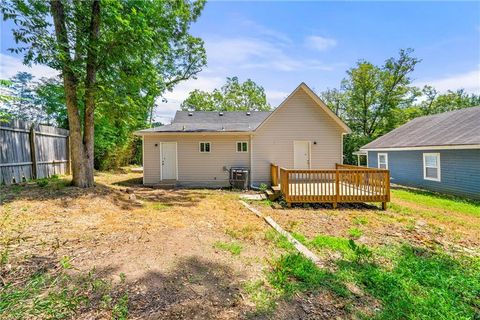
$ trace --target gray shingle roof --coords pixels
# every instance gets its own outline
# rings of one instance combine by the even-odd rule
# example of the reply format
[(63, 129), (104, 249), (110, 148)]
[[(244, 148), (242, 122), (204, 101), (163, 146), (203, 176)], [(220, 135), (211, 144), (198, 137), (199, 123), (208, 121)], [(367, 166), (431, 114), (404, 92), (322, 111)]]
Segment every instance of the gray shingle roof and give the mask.
[(171, 124), (149, 129), (139, 131), (139, 133), (154, 132), (247, 132), (255, 130), (272, 112), (251, 111), (249, 115), (245, 112), (223, 112), (221, 116), (219, 112), (203, 111), (188, 112), (186, 111), (177, 111), (174, 119)]
[(476, 145), (480, 144), (480, 107), (469, 108), (447, 112), (435, 115), (419, 117), (407, 123), (362, 147), (361, 149), (394, 148), (407, 147), (449, 146), (462, 145)]

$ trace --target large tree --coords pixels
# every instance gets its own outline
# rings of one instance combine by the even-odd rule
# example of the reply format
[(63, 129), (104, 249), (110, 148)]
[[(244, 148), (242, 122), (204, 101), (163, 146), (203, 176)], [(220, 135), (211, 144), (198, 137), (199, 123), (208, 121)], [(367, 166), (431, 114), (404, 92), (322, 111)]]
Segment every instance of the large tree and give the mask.
[(342, 87), (346, 95), (347, 103), (346, 116), (348, 123), (353, 130), (362, 134), (368, 137), (375, 137), (389, 131), (395, 127), (395, 111), (412, 103), (416, 97), (417, 90), (411, 83), (411, 74), (420, 60), (411, 55), (413, 50), (409, 49), (405, 50), (400, 50), (398, 58), (390, 58), (381, 66), (376, 66), (366, 61), (357, 62), (357, 66), (347, 71), (347, 78), (343, 80)]
[(348, 70), (346, 78), (342, 80), (340, 89), (330, 89), (320, 94), (327, 105), (349, 125), (353, 132), (345, 138), (344, 149), (347, 164), (354, 161), (350, 153), (357, 150), (360, 146), (393, 129), (402, 121), (402, 110), (411, 104), (418, 95), (418, 89), (412, 85), (411, 75), (420, 60), (412, 56), (413, 49), (400, 50), (398, 57), (387, 59), (383, 65), (378, 66), (364, 60), (357, 62), (356, 66)]
[(108, 113), (106, 106), (110, 106), (111, 113), (132, 106), (132, 100), (139, 99), (134, 105), (148, 106), (148, 110), (142, 109), (142, 116), (152, 113), (156, 98), (179, 82), (194, 76), (207, 63), (202, 40), (189, 35), (189, 27), (199, 16), (204, 6), (204, 0), (192, 2), (186, 0), (168, 1), (155, 1), (61, 0), (42, 1), (32, 0), (11, 0), (2, 2), (2, 10), (5, 19), (13, 19), (17, 27), (13, 32), (16, 41), (27, 46), (14, 48), (14, 52), (23, 52), (25, 64), (40, 63), (60, 71), (63, 82), (70, 134), (72, 157), (73, 185), (84, 187), (93, 186), (95, 111), (99, 105), (104, 105), (103, 112)]
[(211, 92), (207, 92), (196, 89), (190, 93), (186, 100), (183, 101), (181, 105), (182, 110), (188, 110), (192, 109), (198, 111), (267, 111), (271, 110), (271, 105), (267, 102), (264, 88), (248, 78), (244, 83), (239, 82), (238, 77), (228, 77), (226, 83), (220, 89), (215, 89)]

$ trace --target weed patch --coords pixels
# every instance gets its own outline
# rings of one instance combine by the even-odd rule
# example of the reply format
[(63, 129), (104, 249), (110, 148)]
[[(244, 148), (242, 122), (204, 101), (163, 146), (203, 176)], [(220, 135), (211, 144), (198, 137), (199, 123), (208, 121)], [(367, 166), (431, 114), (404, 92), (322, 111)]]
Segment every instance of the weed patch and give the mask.
[(356, 228), (350, 228), (348, 231), (349, 236), (354, 239), (357, 239), (361, 237), (363, 233), (360, 229)]
[(281, 257), (274, 264), (268, 278), (271, 285), (282, 292), (287, 298), (298, 292), (303, 292), (322, 288), (327, 288), (338, 295), (346, 297), (349, 293), (345, 286), (340, 282), (334, 274), (326, 270), (320, 269), (310, 260), (297, 253), (291, 253)]
[(368, 219), (365, 217), (356, 217), (353, 219), (353, 223), (356, 225), (366, 225), (368, 223)]
[(166, 210), (171, 207), (170, 206), (169, 204), (161, 203), (157, 202), (157, 203), (152, 204), (152, 207), (153, 209), (161, 211)]
[(221, 250), (230, 252), (233, 255), (240, 255), (241, 252), (243, 248), (241, 245), (236, 242), (229, 242), (229, 243), (217, 241), (216, 243), (215, 241), (214, 247)]
[(276, 247), (287, 250), (293, 250), (294, 248), (293, 244), (288, 241), (286, 237), (273, 230), (269, 229), (265, 234), (265, 239), (268, 241), (272, 242)]
[(268, 287), (266, 283), (262, 280), (247, 282), (244, 286), (244, 291), (248, 294), (249, 298), (255, 305), (256, 311), (254, 315), (264, 315), (272, 313), (275, 309), (277, 302), (276, 302), (279, 297), (279, 293), (275, 290)]
[[(0, 291), (0, 318), (25, 319), (37, 318), (56, 319), (71, 318), (81, 309), (94, 309), (102, 312), (115, 314), (115, 305), (120, 305), (119, 315), (128, 313), (128, 307), (124, 303), (121, 298), (117, 301), (114, 296), (111, 283), (96, 277), (93, 272), (80, 275), (71, 275), (65, 271), (71, 268), (69, 259), (65, 257), (60, 262), (58, 266), (51, 270), (41, 269), (35, 271), (22, 281), (7, 281)], [(11, 274), (7, 274), (6, 278), (16, 278)], [(120, 316), (114, 319), (127, 319)], [(111, 303), (101, 303), (109, 300)], [(103, 297), (100, 301), (99, 297)]]

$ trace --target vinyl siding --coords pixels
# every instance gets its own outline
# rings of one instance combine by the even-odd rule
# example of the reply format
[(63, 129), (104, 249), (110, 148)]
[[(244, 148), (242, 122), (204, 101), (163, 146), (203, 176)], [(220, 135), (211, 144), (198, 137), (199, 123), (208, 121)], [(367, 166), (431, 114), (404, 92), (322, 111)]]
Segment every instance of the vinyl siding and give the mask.
[[(462, 196), (480, 200), (480, 149), (472, 149), (470, 150), (425, 150), (380, 152), (388, 154), (388, 164), (391, 176), (391, 182), (396, 184), (415, 187), (438, 192)], [(424, 179), (423, 168), (423, 153), (440, 153), (441, 178), (441, 182), (426, 180)], [(368, 167), (378, 167), (377, 152), (368, 151)]]
[(294, 140), (311, 141), (311, 169), (327, 169), (334, 168), (336, 163), (342, 163), (342, 130), (336, 122), (312, 100), (310, 96), (302, 90), (298, 90), (288, 101), (259, 127), (252, 138), (252, 181), (255, 186), (264, 183), (270, 184), (270, 164), (275, 163), (283, 167), (294, 168)]
[[(250, 167), (250, 142), (249, 145), (249, 152), (245, 153), (240, 153), (236, 152), (236, 141), (245, 141), (249, 142), (250, 138), (248, 135), (235, 136), (225, 135), (168, 135), (152, 135), (150, 136), (144, 136), (144, 184), (155, 184), (160, 182), (160, 151), (159, 146), (155, 147), (155, 143), (174, 141), (177, 142), (178, 184), (186, 186), (202, 186), (217, 187), (229, 185), (229, 178), (228, 171), (224, 171), (224, 167), (228, 169), (233, 166)], [(199, 142), (211, 142), (211, 153), (199, 153)]]

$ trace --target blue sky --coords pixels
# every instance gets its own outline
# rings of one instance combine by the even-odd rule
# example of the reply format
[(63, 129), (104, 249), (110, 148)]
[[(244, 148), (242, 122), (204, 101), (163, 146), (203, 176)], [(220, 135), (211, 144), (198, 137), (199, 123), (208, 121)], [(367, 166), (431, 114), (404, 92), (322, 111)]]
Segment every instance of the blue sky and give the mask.
[[(172, 92), (166, 95), (168, 102), (159, 104), (156, 114), (159, 120), (168, 120), (188, 93), (195, 88), (210, 90), (223, 84), (227, 76), (239, 76), (241, 80), (250, 78), (265, 87), (268, 99), (273, 106), (278, 105), (284, 97), (303, 81), (317, 91), (338, 87), (347, 69), (353, 66), (360, 58), (379, 64), (391, 56), (396, 56), (400, 48), (414, 48), (416, 57), (423, 59), (413, 74), (415, 85), (431, 84), (441, 91), (463, 88), (470, 92), (480, 93), (480, 2), (271, 2), (209, 2), (199, 20), (192, 26), (192, 33), (205, 41), (208, 59), (208, 65), (196, 80), (191, 80), (181, 84)], [(9, 54), (6, 50), (13, 42), (7, 25), (2, 24), (1, 79), (21, 68), (18, 58), (4, 56)], [(32, 72), (36, 75), (48, 75), (51, 71), (43, 67), (33, 67)]]

